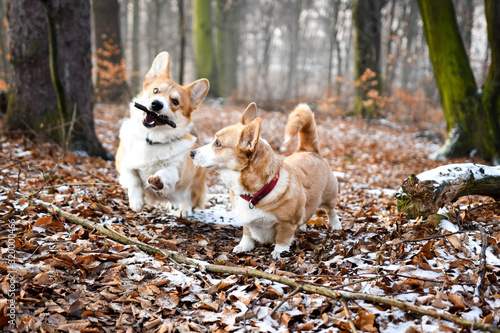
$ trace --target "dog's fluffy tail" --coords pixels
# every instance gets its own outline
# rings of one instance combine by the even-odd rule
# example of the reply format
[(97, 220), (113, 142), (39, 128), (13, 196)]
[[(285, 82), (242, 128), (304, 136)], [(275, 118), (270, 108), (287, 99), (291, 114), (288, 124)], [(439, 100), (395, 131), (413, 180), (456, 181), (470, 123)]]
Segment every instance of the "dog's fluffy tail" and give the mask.
[(317, 127), (314, 118), (314, 114), (307, 104), (302, 103), (296, 106), (295, 108), (289, 116), (285, 131), (285, 143), (287, 143), (290, 139), (298, 134), (299, 138), (298, 146), (297, 150), (300, 151), (314, 152), (319, 153), (319, 143)]

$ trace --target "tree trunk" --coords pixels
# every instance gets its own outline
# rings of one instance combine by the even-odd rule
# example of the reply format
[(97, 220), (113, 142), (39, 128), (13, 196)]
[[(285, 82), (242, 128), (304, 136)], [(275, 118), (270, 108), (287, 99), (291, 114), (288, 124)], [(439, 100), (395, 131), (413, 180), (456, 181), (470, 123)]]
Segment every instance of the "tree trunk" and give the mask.
[(393, 48), (393, 42), (396, 37), (397, 31), (393, 29), (394, 19), (396, 15), (395, 11), (396, 5), (396, 0), (391, 0), (391, 9), (389, 13), (390, 17), (389, 22), (389, 35), (387, 45), (387, 58), (385, 66), (385, 78), (384, 82), (383, 91), (386, 96), (390, 97), (392, 93), (392, 79), (394, 75), (395, 68), (394, 67), (396, 58), (395, 60), (394, 52), (392, 52)]
[[(8, 59), (7, 33), (7, 28), (3, 23), (0, 29), (0, 92), (6, 90), (8, 83), (8, 78), (10, 75), (10, 67), (7, 59)], [(0, 5), (0, 17), (5, 18), (6, 16), (6, 2), (1, 0)], [(0, 112), (5, 112), (3, 102), (0, 105)]]
[(209, 93), (212, 96), (219, 96), (217, 89), (218, 85), (214, 76), (215, 74), (213, 69), (214, 61), (214, 53), (212, 36), (211, 1), (201, 0), (193, 0), (193, 29), (194, 47), (196, 71), (198, 78), (207, 78), (211, 84), (211, 89)]
[(180, 45), (179, 54), (179, 84), (183, 85), (184, 79), (185, 54), (186, 42), (186, 18), (185, 13), (184, 0), (178, 0), (179, 22)]
[(132, 95), (134, 96), (138, 94), (141, 90), (141, 85), (140, 66), (139, 37), (140, 11), (139, 0), (133, 0), (133, 12), (132, 33), (131, 54), (132, 58), (131, 62), (132, 62), (131, 82), (130, 81)]
[(238, 86), (237, 82), (238, 66), (238, 60), (240, 37), (240, 31), (239, 27), (240, 21), (240, 16), (242, 11), (242, 7), (245, 6), (245, 2), (241, 0), (232, 0), (232, 6), (227, 19), (228, 29), (228, 43), (226, 59), (227, 59), (226, 66), (226, 86), (227, 88), (226, 92), (228, 96), (237, 91)]
[(468, 0), (455, 0), (454, 2), (457, 13), (458, 23), (460, 32), (463, 39), (464, 45), (467, 53), (469, 56), (470, 52), (472, 39), (472, 32), (474, 21), (474, 8), (475, 4), (474, 1)]
[(496, 159), (493, 160), (496, 165), (500, 164), (500, 83), (500, 37), (499, 33), (500, 29), (500, 2), (493, 0), (485, 0), (485, 12), (487, 24), (488, 39), (491, 51), (491, 61), (487, 78), (483, 87), (482, 96), (483, 105), (487, 120), (491, 125), (491, 129), (494, 140), (493, 144), (496, 152)]
[(95, 90), (97, 101), (104, 103), (116, 103), (125, 102), (130, 99), (130, 94), (127, 87), (125, 67), (121, 43), (119, 13), (120, 15), (120, 8), (117, 0), (92, 0), (92, 8), (94, 19), (94, 34), (97, 66), (96, 67), (97, 74)]
[(398, 210), (407, 212), (409, 218), (415, 218), (421, 215), (425, 217), (435, 213), (446, 204), (466, 195), (481, 195), (493, 197), (496, 201), (500, 199), (500, 167), (493, 167), (477, 164), (467, 163), (465, 164), (452, 164), (443, 166), (427, 171), (416, 176), (412, 175), (404, 180), (400, 191), (396, 194)]
[(226, 74), (227, 54), (228, 28), (228, 19), (231, 8), (231, 2), (223, 0), (216, 0), (215, 5), (215, 24), (216, 30), (215, 37), (216, 35), (215, 44), (215, 59), (217, 74), (217, 86), (216, 90), (219, 96), (227, 96), (226, 87)]
[[(36, 131), (43, 130), (63, 146), (67, 144), (72, 149), (86, 152), (90, 155), (112, 158), (110, 154), (104, 149), (98, 140), (94, 130), (93, 107), (93, 89), (91, 71), (90, 4), (86, 1), (45, 1), (48, 10), (47, 17), (53, 20), (58, 43), (53, 45), (53, 59), (57, 56), (52, 80), (50, 70), (47, 20), (42, 2), (38, 0), (18, 0), (9, 4), (8, 13), (10, 41), (12, 64), (12, 79), (5, 123), (10, 129), (31, 129)], [(57, 95), (54, 84), (59, 80), (62, 87)], [(57, 96), (63, 96), (62, 105), (58, 105)]]
[(331, 9), (330, 15), (332, 16), (330, 29), (329, 30), (330, 37), (329, 40), (328, 64), (327, 87), (327, 97), (331, 96), (333, 85), (333, 55), (334, 51), (339, 49), (337, 45), (338, 21), (340, 1), (336, 1), (333, 5)]
[(377, 106), (377, 97), (381, 95), (382, 84), (380, 55), (381, 39), (381, 10), (386, 0), (354, 0), (353, 9), (353, 17), (355, 28), (355, 71), (356, 93), (353, 111), (355, 115), (361, 115), (365, 118), (371, 118), (376, 116)]
[(479, 156), (487, 160), (492, 160), (500, 154), (495, 148), (493, 137), (492, 123), (488, 122), (481, 99), (478, 93), (476, 84), (457, 24), (453, 5), (451, 0), (444, 0), (437, 2), (433, 0), (419, 0), (419, 5), (430, 55), (447, 125), (447, 138), (445, 143), (433, 156), (437, 158), (444, 157), (455, 157), (468, 156), (472, 153), (478, 152)]
[(290, 36), (289, 35), (290, 47), (288, 52), (287, 77), (287, 82), (285, 94), (284, 98), (290, 98), (294, 99), (298, 98), (297, 83), (297, 59), (299, 54), (300, 40), (299, 42), (300, 22), (300, 16), (302, 9), (302, 5), (301, 0), (293, 0), (290, 4), (290, 13), (292, 17), (289, 22)]

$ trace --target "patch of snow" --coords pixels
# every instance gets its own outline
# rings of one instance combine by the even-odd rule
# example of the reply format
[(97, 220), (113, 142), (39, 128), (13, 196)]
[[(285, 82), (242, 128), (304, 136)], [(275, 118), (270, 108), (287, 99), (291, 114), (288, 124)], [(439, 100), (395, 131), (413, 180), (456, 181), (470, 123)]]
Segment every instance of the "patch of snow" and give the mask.
[(384, 195), (390, 197), (394, 196), (395, 195), (397, 191), (392, 189), (370, 189), (366, 191), (366, 192), (371, 195), (378, 196)]
[(459, 231), (458, 227), (456, 225), (449, 221), (445, 219), (442, 219), (440, 223), (440, 227), (444, 230), (452, 232), (452, 233), (455, 232)]
[(347, 179), (349, 175), (346, 173), (337, 171), (333, 171), (333, 172), (337, 179)]
[(493, 167), (479, 164), (471, 163), (464, 163), (462, 164), (450, 164), (438, 167), (437, 168), (420, 173), (417, 177), (420, 181), (433, 180), (439, 183), (447, 180), (451, 178), (454, 179), (468, 179), (472, 175), (476, 179), (480, 179), (486, 176), (495, 176), (500, 177), (500, 167)]
[(462, 318), (466, 319), (467, 320), (476, 322), (481, 319), (480, 318), (483, 312), (482, 311), (479, 307), (475, 306), (472, 306), (470, 311), (462, 313)]
[(405, 302), (415, 302), (418, 298), (421, 295), (418, 293), (408, 293), (406, 294), (399, 294), (394, 296), (394, 299)]

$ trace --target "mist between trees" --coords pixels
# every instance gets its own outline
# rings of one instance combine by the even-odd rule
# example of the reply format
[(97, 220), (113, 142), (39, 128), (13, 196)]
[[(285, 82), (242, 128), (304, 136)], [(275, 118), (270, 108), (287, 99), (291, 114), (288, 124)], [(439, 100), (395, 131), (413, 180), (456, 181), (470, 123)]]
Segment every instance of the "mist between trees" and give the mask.
[[(143, 78), (155, 56), (162, 51), (169, 51), (171, 58), (171, 74), (174, 80), (188, 82), (200, 77), (207, 77), (211, 82), (211, 97), (231, 97), (241, 100), (253, 100), (270, 101), (333, 98), (347, 106), (353, 103), (355, 88), (355, 26), (353, 20), (353, 0), (295, 0), (277, 1), (255, 0), (93, 0), (93, 32), (94, 82), (98, 101), (111, 102), (128, 100), (141, 89)], [(371, 9), (380, 13), (366, 12), (362, 15), (369, 25), (365, 38), (372, 39), (371, 33), (380, 30), (377, 64), (381, 74), (380, 84), (384, 97), (392, 96), (395, 89), (403, 89), (428, 99), (435, 104), (439, 104), (439, 95), (435, 83), (417, 1), (411, 0), (374, 0)], [(484, 82), (489, 62), (483, 0), (454, 0), (458, 24), (477, 82)], [(9, 60), (5, 22), (1, 34), (2, 53), (0, 59), (1, 88), (5, 88), (9, 81)], [(0, 16), (5, 18), (6, 4), (2, 1)]]
[[(135, 69), (128, 65), (127, 74), (130, 79), (136, 70), (139, 74), (139, 86), (152, 60), (159, 51), (166, 50), (171, 53), (174, 78), (179, 79), (179, 70), (182, 32), (180, 26), (185, 25), (184, 81), (188, 81), (204, 76), (210, 78), (212, 96), (231, 96), (240, 99), (278, 100), (307, 98), (318, 99), (327, 95), (340, 98), (346, 103), (352, 102), (354, 87), (355, 30), (352, 13), (354, 1), (310, 0), (266, 1), (228, 0), (208, 1), (122, 0), (120, 4), (120, 17), (125, 59), (127, 64), (135, 64)], [(391, 95), (393, 89), (401, 88), (414, 92), (419, 91), (432, 101), (439, 103), (439, 95), (435, 85), (417, 1), (409, 0), (377, 1), (369, 1), (378, 4), (375, 8), (380, 8), (380, 22), (371, 21), (371, 25), (380, 25), (380, 56), (378, 60), (382, 76), (385, 94)], [(488, 67), (486, 31), (482, 1), (455, 0), (457, 19), (478, 81), (483, 82)], [(197, 51), (195, 32), (199, 34), (205, 44)], [(204, 29), (196, 29), (196, 16), (203, 17)], [(205, 60), (205, 68), (198, 69), (196, 57)], [(181, 19), (179, 6), (184, 6), (184, 24), (180, 23)], [(198, 3), (209, 4), (202, 12)], [(364, 18), (370, 20), (370, 13), (365, 13)], [(136, 85), (131, 88), (136, 92), (140, 87)]]

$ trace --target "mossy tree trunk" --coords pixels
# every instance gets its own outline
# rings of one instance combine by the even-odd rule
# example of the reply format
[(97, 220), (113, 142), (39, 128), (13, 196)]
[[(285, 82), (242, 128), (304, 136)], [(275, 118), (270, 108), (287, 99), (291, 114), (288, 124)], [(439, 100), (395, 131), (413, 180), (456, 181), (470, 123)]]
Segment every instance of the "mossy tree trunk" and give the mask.
[(119, 16), (120, 10), (118, 0), (92, 0), (92, 10), (94, 21), (94, 33), (96, 56), (96, 75), (95, 90), (97, 101), (104, 103), (115, 103), (130, 101), (130, 95), (127, 85), (125, 69), (125, 64), (121, 44), (121, 40)]
[(462, 39), (460, 35), (452, 0), (419, 0), (419, 6), (434, 72), (441, 99), (447, 126), (447, 138), (445, 144), (435, 153), (435, 157), (456, 157), (467, 156), (473, 153), (477, 152), (479, 156), (487, 160), (495, 159), (498, 155), (493, 134), (495, 125), (487, 115), (483, 106), (483, 102), (479, 93)]
[(198, 78), (207, 78), (210, 82), (211, 88), (209, 94), (215, 97), (221, 96), (218, 90), (218, 79), (216, 67), (216, 61), (214, 53), (211, 12), (211, 1), (201, 0), (193, 0), (193, 31), (194, 47), (196, 71)]
[(500, 1), (494, 0), (485, 0), (485, 12), (487, 24), (488, 39), (491, 51), (491, 61), (487, 78), (483, 87), (483, 96), (482, 100), (487, 120), (491, 126), (489, 127), (492, 132), (494, 150), (493, 157), (495, 164), (500, 164), (500, 82)]
[[(74, 150), (86, 152), (90, 155), (111, 158), (110, 154), (102, 147), (95, 134), (93, 114), (93, 88), (91, 76), (90, 3), (86, 1), (61, 0), (57, 1), (44, 1), (48, 16), (40, 0), (18, 0), (10, 2), (8, 10), (10, 46), (12, 73), (5, 124), (7, 128), (31, 131), (44, 131), (60, 144)], [(58, 61), (52, 64), (57, 66), (51, 78), (47, 22), (47, 18), (52, 18), (57, 38), (57, 45), (53, 45), (53, 51)], [(55, 83), (58, 79), (60, 83), (60, 91), (56, 94)], [(58, 95), (61, 99), (58, 106)]]
[(354, 0), (353, 7), (353, 18), (355, 26), (355, 70), (356, 92), (353, 113), (368, 118), (376, 117), (377, 106), (377, 102), (382, 91), (381, 63), (380, 59), (381, 37), (381, 10), (387, 0)]

